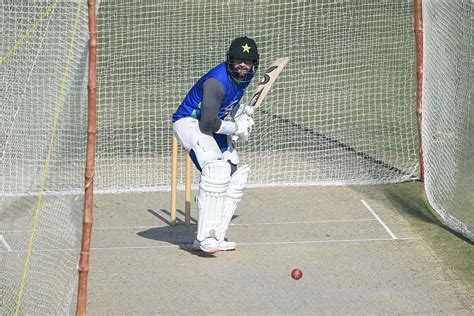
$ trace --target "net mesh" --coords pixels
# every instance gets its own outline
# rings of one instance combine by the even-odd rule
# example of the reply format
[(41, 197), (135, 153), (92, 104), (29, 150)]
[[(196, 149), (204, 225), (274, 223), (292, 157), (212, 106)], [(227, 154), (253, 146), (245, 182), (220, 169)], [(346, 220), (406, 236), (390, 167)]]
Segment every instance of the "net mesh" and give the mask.
[[(102, 1), (98, 16), (99, 57), (98, 67), (99, 123), (96, 187), (99, 192), (169, 190), (171, 157), (171, 116), (195, 81), (209, 69), (225, 59), (225, 52), (233, 38), (244, 35), (254, 38), (258, 44), (263, 69), (278, 57), (289, 57), (290, 62), (272, 87), (263, 107), (255, 115), (254, 131), (249, 141), (238, 146), (241, 161), (252, 164), (250, 186), (321, 185), (364, 183), (388, 183), (418, 178), (417, 147), (415, 54), (413, 28), (413, 5), (410, 1), (193, 1), (136, 1), (130, 2)], [(196, 172), (192, 180), (197, 184), (199, 177)], [(255, 88), (255, 82), (248, 87), (250, 92)], [(235, 7), (247, 9), (236, 13)], [(179, 183), (184, 183), (182, 170)]]
[[(103, 0), (98, 11), (98, 132), (95, 186), (97, 192), (170, 190), (171, 158), (171, 116), (188, 90), (202, 74), (225, 58), (225, 51), (233, 38), (244, 35), (254, 38), (260, 47), (262, 69), (279, 57), (289, 57), (290, 62), (273, 86), (263, 108), (256, 113), (254, 131), (249, 142), (239, 145), (241, 160), (252, 165), (251, 186), (320, 185), (367, 183), (388, 183), (410, 180), (418, 178), (417, 148), (415, 60), (412, 1), (339, 1), (216, 1), (111, 1)], [(76, 282), (80, 237), (86, 128), (87, 9), (85, 0), (49, 1), (4, 0), (0, 2), (2, 93), (0, 109), (0, 235), (0, 314), (10, 314), (17, 310), (26, 314), (65, 314), (69, 311)], [(183, 168), (180, 168), (180, 183), (184, 182)], [(195, 173), (194, 185), (199, 178)]]
[(473, 76), (472, 66), (473, 38), (472, 1), (468, 0), (449, 2), (432, 0), (423, 2), (424, 41), (423, 120), (422, 126), (426, 193), (430, 204), (446, 223), (453, 229), (474, 241), (474, 216), (472, 212), (474, 208), (472, 188), (474, 184), (474, 145), (472, 141), (474, 134), (474, 123), (472, 107)]
[(84, 158), (85, 146), (87, 38), (88, 34), (87, 7), (83, 1), (11, 1), (5, 0), (0, 2), (0, 22), (2, 33), (0, 40), (0, 66), (2, 75), (0, 79), (0, 175), (0, 314), (68, 314), (77, 284), (77, 271), (82, 223)]

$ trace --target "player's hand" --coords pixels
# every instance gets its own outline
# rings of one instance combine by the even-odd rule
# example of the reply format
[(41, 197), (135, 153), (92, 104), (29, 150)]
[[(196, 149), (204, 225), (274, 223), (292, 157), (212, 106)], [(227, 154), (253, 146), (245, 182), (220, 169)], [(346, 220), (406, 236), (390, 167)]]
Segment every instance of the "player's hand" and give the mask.
[(248, 115), (251, 116), (254, 114), (254, 108), (251, 106), (243, 105), (243, 112)]
[(237, 129), (235, 134), (232, 138), (233, 141), (237, 141), (237, 140), (242, 142), (247, 141), (252, 130), (254, 123), (254, 122), (253, 118), (248, 115), (248, 114), (244, 112), (240, 116), (235, 118), (235, 121), (237, 125)]
[(237, 109), (233, 114), (232, 116), (234, 119), (235, 120), (239, 118), (242, 114), (248, 114), (246, 115), (251, 116), (254, 114), (254, 110), (253, 107), (244, 104), (240, 104), (240, 105)]

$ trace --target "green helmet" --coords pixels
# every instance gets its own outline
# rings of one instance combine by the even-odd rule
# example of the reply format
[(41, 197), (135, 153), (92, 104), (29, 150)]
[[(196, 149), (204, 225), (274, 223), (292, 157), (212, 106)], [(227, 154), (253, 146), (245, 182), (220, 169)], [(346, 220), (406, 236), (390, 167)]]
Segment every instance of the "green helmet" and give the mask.
[(229, 60), (229, 57), (252, 60), (258, 65), (259, 57), (257, 46), (254, 40), (245, 36), (243, 37), (239, 37), (233, 40), (227, 52), (227, 60)]
[[(242, 82), (247, 82), (251, 80), (255, 74), (258, 68), (259, 59), (259, 55), (256, 43), (253, 39), (243, 36), (245, 37), (239, 37), (233, 40), (227, 52), (226, 58), (227, 68), (234, 78)], [(247, 60), (251, 60), (253, 64), (250, 70), (244, 77), (240, 77), (233, 63), (233, 59)]]

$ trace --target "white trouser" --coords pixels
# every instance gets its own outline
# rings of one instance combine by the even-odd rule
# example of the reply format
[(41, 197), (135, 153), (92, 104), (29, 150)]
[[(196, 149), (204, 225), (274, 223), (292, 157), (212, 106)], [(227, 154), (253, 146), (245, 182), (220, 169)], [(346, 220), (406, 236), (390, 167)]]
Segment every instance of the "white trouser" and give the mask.
[(230, 136), (227, 137), (228, 149), (222, 152), (211, 133), (204, 133), (200, 130), (198, 119), (188, 117), (177, 120), (173, 125), (173, 131), (179, 142), (189, 154), (192, 149), (196, 157), (201, 168), (206, 164), (212, 161), (221, 160), (227, 161), (230, 160), (236, 166), (239, 162), (239, 157), (237, 152), (231, 141)]

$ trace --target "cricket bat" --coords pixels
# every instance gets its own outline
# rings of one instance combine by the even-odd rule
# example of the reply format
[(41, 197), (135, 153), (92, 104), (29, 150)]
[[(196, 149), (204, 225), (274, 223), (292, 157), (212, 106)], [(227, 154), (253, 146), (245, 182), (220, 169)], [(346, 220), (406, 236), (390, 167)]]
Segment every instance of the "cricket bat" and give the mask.
[(287, 64), (290, 58), (284, 57), (275, 60), (265, 72), (263, 76), (257, 86), (255, 91), (249, 100), (246, 105), (251, 107), (254, 111), (259, 108), (262, 104), (272, 85), (283, 69)]

